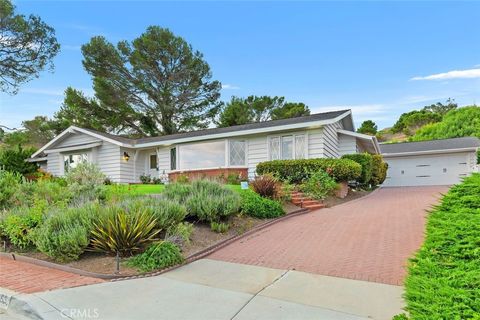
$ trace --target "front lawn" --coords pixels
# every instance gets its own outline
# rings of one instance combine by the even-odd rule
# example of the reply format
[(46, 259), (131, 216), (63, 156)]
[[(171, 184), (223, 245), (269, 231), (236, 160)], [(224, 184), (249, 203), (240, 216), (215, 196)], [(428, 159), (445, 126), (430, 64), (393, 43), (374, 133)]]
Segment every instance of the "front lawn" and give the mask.
[(109, 185), (107, 189), (107, 192), (119, 192), (126, 193), (130, 195), (139, 195), (158, 194), (164, 191), (165, 186), (160, 184), (135, 184), (133, 185)]
[[(451, 188), (449, 192), (443, 197), (441, 204), (433, 209), (428, 218), (425, 243), (410, 262), (408, 275), (405, 281), (407, 310), (411, 319), (479, 319), (480, 311), (480, 174), (475, 174), (465, 179), (462, 183)], [(398, 318), (408, 318), (404, 315)]]
[[(165, 188), (165, 185), (157, 184), (135, 184), (131, 185), (111, 185), (107, 186), (107, 192), (124, 193), (130, 195), (140, 195), (159, 194), (163, 192)], [(241, 190), (241, 185), (224, 185), (233, 191), (240, 192)]]

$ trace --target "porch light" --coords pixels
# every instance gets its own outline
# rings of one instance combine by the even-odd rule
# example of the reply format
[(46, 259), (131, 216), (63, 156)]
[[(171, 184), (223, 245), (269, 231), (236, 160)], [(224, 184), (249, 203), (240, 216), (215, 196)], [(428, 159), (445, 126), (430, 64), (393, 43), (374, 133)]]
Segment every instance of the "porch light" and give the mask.
[(129, 161), (130, 155), (126, 152), (123, 153), (123, 158), (125, 161)]

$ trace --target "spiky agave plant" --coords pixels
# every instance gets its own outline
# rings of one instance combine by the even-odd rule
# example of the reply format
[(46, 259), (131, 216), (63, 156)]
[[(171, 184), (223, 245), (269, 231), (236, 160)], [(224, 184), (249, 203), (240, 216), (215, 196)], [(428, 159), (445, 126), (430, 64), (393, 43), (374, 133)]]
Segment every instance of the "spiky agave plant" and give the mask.
[(105, 215), (94, 224), (90, 245), (92, 251), (111, 253), (118, 253), (122, 256), (127, 256), (139, 251), (152, 242), (158, 240), (158, 235), (161, 230), (156, 227), (156, 220), (152, 215), (145, 211), (140, 211), (127, 213), (123, 210), (116, 210)]

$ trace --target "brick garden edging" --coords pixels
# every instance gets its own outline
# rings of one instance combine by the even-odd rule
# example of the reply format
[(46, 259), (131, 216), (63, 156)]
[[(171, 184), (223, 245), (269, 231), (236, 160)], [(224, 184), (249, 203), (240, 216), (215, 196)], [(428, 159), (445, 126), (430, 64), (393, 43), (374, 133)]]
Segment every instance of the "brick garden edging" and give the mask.
[(10, 253), (0, 252), (0, 257), (16, 260), (40, 266), (46, 267), (84, 276), (106, 280), (115, 281), (132, 279), (156, 276), (203, 258), (208, 255), (226, 246), (231, 243), (246, 237), (254, 233), (272, 225), (290, 218), (310, 212), (309, 210), (302, 208), (294, 211), (281, 217), (268, 221), (257, 226), (242, 234), (233, 236), (212, 245), (189, 256), (185, 259), (184, 263), (160, 270), (154, 271), (147, 273), (132, 276), (128, 276), (111, 274), (106, 274), (91, 272), (79, 269), (42, 260), (20, 255), (15, 253)]

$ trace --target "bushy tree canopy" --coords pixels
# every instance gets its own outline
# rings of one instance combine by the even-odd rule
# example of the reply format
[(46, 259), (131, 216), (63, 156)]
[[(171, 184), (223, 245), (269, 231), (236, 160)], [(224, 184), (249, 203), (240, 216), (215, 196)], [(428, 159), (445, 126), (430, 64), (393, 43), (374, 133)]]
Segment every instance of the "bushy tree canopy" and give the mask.
[(52, 60), (60, 50), (60, 46), (57, 41), (54, 29), (42, 21), (40, 17), (34, 15), (26, 16), (15, 13), (15, 8), (10, 0), (0, 0), (0, 88), (2, 91), (14, 94), (18, 92), (20, 85), (38, 76), (40, 72), (48, 66), (53, 67)]
[(309, 108), (303, 103), (297, 103), (285, 102), (285, 97), (254, 96), (250, 96), (246, 98), (242, 98), (233, 96), (229, 102), (224, 105), (218, 117), (217, 124), (220, 127), (225, 127), (255, 122), (261, 122), (271, 120), (275, 120), (302, 116), (311, 114)]
[(476, 106), (470, 106), (451, 110), (443, 118), (441, 122), (430, 124), (423, 127), (412, 137), (412, 141), (419, 141), (437, 139), (454, 138), (458, 137), (473, 136), (480, 137), (480, 107)]
[(93, 37), (89, 43), (82, 46), (83, 64), (87, 72), (92, 76), (95, 98), (88, 98), (81, 92), (71, 88), (67, 89), (64, 105), (57, 115), (57, 119), (103, 131), (124, 132), (135, 135), (163, 135), (207, 127), (211, 118), (218, 111), (221, 86), (220, 82), (211, 80), (212, 76), (209, 66), (199, 51), (195, 51), (183, 38), (174, 35), (170, 30), (151, 25), (141, 36), (130, 42), (122, 41), (115, 46), (101, 36)]
[(370, 120), (365, 120), (367, 121), (362, 122), (361, 126), (358, 128), (357, 132), (365, 134), (374, 135), (377, 133), (378, 129), (378, 128), (374, 121)]

